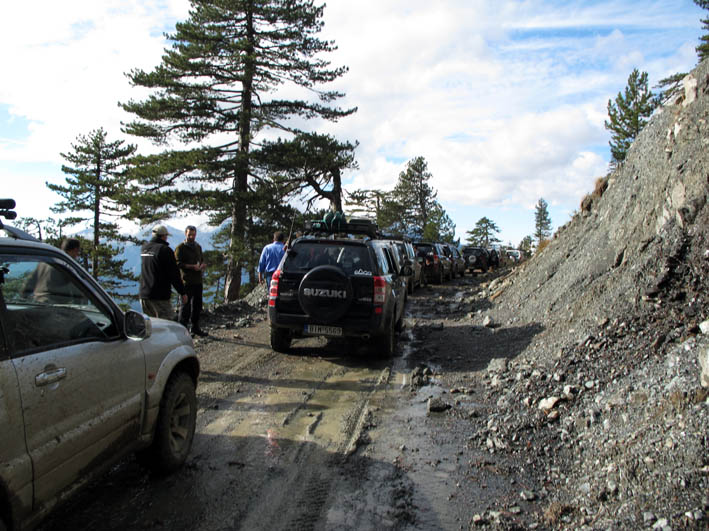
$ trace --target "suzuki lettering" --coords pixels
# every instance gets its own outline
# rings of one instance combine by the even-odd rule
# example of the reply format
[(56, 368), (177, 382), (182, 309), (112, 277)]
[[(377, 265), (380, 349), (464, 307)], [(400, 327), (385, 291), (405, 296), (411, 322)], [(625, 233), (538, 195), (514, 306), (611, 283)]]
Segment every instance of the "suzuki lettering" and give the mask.
[(304, 288), (303, 293), (305, 296), (312, 297), (335, 298), (340, 299), (346, 299), (346, 290), (336, 290), (317, 288)]

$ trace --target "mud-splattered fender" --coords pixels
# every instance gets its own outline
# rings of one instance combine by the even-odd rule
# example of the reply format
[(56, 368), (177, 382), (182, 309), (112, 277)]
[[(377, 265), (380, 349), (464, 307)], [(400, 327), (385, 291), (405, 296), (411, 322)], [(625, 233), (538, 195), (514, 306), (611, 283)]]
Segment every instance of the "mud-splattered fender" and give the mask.
[(175, 371), (183, 371), (189, 374), (196, 384), (199, 373), (199, 364), (190, 335), (184, 327), (176, 323), (153, 318), (153, 334), (141, 343), (145, 353), (146, 367), (146, 380), (142, 427), (141, 432), (147, 443), (152, 438), (158, 414), (161, 399), (168, 380)]

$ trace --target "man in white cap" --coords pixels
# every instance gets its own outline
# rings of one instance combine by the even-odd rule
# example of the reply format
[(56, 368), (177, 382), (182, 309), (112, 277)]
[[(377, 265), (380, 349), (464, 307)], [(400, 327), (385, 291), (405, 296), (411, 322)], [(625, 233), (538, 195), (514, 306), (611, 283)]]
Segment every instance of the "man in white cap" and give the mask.
[(164, 225), (157, 225), (152, 229), (153, 237), (150, 241), (143, 244), (141, 250), (141, 261), (140, 298), (143, 312), (154, 317), (166, 319), (174, 319), (175, 313), (170, 301), (171, 297), (171, 285), (181, 296), (181, 300), (183, 304), (187, 301), (186, 291), (176, 262), (175, 256), (167, 241), (168, 231)]

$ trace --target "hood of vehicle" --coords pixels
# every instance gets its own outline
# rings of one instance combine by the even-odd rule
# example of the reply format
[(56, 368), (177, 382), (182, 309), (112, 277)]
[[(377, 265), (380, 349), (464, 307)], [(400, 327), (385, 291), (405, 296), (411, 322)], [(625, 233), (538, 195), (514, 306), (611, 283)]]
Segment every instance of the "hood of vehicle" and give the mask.
[(185, 345), (193, 348), (193, 342), (188, 330), (182, 325), (174, 321), (151, 317), (152, 332), (151, 337), (144, 342), (157, 346), (163, 346), (169, 349), (173, 348), (178, 345)]

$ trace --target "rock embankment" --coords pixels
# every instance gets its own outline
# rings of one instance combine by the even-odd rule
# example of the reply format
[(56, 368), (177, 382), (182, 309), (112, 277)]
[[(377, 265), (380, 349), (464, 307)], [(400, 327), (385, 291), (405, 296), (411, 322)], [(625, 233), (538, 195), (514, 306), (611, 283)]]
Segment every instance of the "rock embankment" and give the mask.
[(560, 229), (548, 247), (509, 276), (496, 280), (483, 292), (494, 303), (486, 315), (502, 326), (540, 325), (544, 329), (522, 353), (487, 375), (487, 399), (498, 405), (477, 436), (480, 445), (492, 451), (518, 454), (537, 470), (543, 489), (540, 502), (544, 504), (547, 525), (563, 528), (653, 528), (658, 529), (707, 528), (709, 509), (709, 360), (709, 210), (709, 61), (703, 62), (685, 80), (685, 95), (659, 110), (634, 143), (624, 164), (607, 178), (607, 186), (584, 200), (582, 210)]

